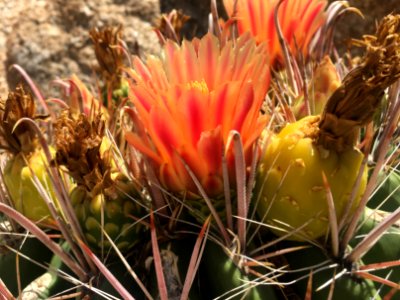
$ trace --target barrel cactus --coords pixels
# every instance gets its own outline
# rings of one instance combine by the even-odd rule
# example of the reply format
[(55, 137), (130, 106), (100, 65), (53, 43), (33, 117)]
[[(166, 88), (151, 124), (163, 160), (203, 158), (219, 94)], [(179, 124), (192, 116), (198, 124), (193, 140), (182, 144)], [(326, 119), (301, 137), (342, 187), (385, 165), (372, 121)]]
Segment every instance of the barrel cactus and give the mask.
[[(7, 154), (0, 181), (0, 298), (43, 299), (48, 298), (111, 299), (361, 299), (396, 299), (399, 294), (399, 192), (399, 130), (400, 24), (400, 15), (389, 15), (378, 24), (376, 33), (353, 43), (366, 49), (365, 55), (349, 62), (331, 52), (333, 26), (343, 13), (356, 11), (343, 1), (307, 0), (223, 0), (229, 19), (221, 21), (213, 0), (209, 32), (190, 41), (179, 31), (193, 23), (176, 10), (164, 16), (156, 32), (162, 45), (160, 55), (148, 56), (131, 56), (122, 40), (122, 26), (91, 30), (90, 34), (100, 69), (97, 85), (92, 87), (75, 75), (66, 80), (55, 80), (64, 89), (64, 97), (51, 98), (49, 116), (36, 114), (32, 97), (20, 86), (1, 104), (1, 145)], [(62, 185), (60, 174), (68, 175), (74, 184)]]

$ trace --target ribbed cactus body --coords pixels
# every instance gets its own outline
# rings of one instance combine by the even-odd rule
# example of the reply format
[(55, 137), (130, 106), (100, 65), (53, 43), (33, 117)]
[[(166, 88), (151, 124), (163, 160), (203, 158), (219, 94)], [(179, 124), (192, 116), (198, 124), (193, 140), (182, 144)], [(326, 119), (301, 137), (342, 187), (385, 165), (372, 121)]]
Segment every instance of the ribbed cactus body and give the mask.
[[(287, 125), (279, 134), (271, 138), (271, 141), (261, 162), (257, 188), (260, 198), (257, 209), (261, 218), (270, 223), (282, 228), (282, 223), (287, 224), (286, 230), (295, 229), (309, 222), (301, 231), (299, 235), (294, 235), (289, 238), (296, 240), (306, 238), (315, 239), (326, 234), (329, 227), (327, 197), (327, 189), (324, 185), (323, 174), (326, 176), (334, 201), (337, 217), (339, 221), (346, 205), (349, 200), (358, 175), (363, 157), (362, 153), (354, 148), (341, 152), (331, 151), (315, 144), (313, 140), (313, 126), (318, 123), (319, 117), (311, 116), (292, 124)], [(365, 188), (367, 179), (367, 170), (365, 170), (351, 209), (355, 209)], [(283, 235), (284, 231), (273, 230), (276, 234)]]
[(118, 248), (123, 251), (130, 248), (137, 243), (139, 235), (144, 230), (144, 225), (135, 222), (145, 214), (144, 210), (142, 206), (136, 202), (137, 195), (136, 186), (134, 185), (125, 178), (119, 178), (115, 183), (114, 190), (112, 194), (106, 192), (93, 195), (82, 186), (78, 186), (72, 190), (70, 197), (85, 236), (90, 245), (97, 249), (103, 248), (108, 249), (111, 245), (104, 232), (108, 235)]
[[(372, 280), (366, 279), (351, 273), (351, 269), (346, 269), (346, 274), (337, 275), (344, 271), (342, 264), (335, 267), (326, 267), (328, 265), (334, 266), (337, 260), (329, 257), (323, 249), (313, 246), (308, 246), (307, 248), (285, 255), (285, 259), (290, 266), (291, 272), (287, 273), (285, 280), (295, 282), (291, 287), (300, 299), (307, 299), (307, 297), (317, 300), (336, 299), (349, 299), (356, 300), (375, 299), (380, 300), (382, 295), (377, 288), (380, 284), (375, 284)], [(296, 242), (288, 242), (285, 246), (290, 247), (302, 245)], [(325, 262), (325, 267), (317, 268)], [(311, 282), (311, 290), (307, 291), (308, 287)], [(309, 277), (312, 272), (312, 278)], [(331, 280), (336, 276), (335, 280)], [(325, 288), (321, 288), (324, 284)], [(310, 291), (310, 295), (306, 294)], [(332, 295), (330, 299), (330, 292)], [(360, 264), (364, 263), (359, 261)]]
[(48, 223), (52, 220), (49, 209), (45, 201), (35, 185), (33, 181), (33, 173), (37, 177), (42, 185), (46, 190), (48, 194), (57, 205), (57, 201), (53, 190), (53, 186), (46, 168), (46, 164), (44, 154), (40, 149), (26, 157), (29, 167), (27, 164), (22, 153), (12, 157), (6, 164), (3, 175), (11, 200), (17, 210), (33, 221), (44, 224)]
[(256, 278), (250, 274), (245, 274), (244, 270), (237, 266), (232, 259), (232, 258), (224, 248), (208, 240), (202, 259), (199, 272), (202, 275), (199, 281), (200, 289), (203, 299), (233, 299), (237, 300), (241, 299), (258, 300), (266, 299), (271, 300), (278, 299), (273, 286), (268, 284), (263, 284), (262, 280)]

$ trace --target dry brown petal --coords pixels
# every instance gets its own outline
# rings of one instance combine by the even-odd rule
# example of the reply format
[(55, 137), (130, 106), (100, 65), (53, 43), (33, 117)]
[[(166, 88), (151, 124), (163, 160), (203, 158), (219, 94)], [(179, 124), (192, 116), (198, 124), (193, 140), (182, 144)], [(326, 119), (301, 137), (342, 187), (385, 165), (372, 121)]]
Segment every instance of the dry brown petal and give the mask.
[(56, 160), (57, 164), (66, 166), (70, 174), (78, 184), (86, 187), (89, 192), (103, 188), (111, 184), (110, 171), (111, 168), (110, 161), (102, 158), (100, 152), (100, 148), (104, 135), (104, 121), (99, 113), (91, 122), (85, 114), (74, 115), (70, 110), (63, 112), (57, 120), (54, 126), (56, 141)]
[(379, 106), (386, 89), (400, 78), (400, 15), (389, 15), (384, 18), (378, 26), (375, 36), (364, 36), (364, 40), (355, 42), (358, 46), (362, 46), (366, 48), (366, 54), (362, 57), (360, 65), (355, 68), (346, 75), (341, 85), (329, 99), (326, 106), (319, 125), (320, 129), (320, 135), (317, 142), (327, 148), (334, 149), (338, 151), (342, 151), (349, 147), (353, 147), (357, 139), (357, 135), (358, 129), (371, 121), (374, 114)]
[(6, 100), (0, 100), (0, 132), (1, 138), (0, 147), (16, 154), (20, 152), (27, 154), (31, 153), (37, 147), (37, 139), (34, 132), (30, 126), (25, 124), (20, 124), (14, 131), (14, 128), (18, 121), (23, 118), (37, 119), (45, 117), (36, 114), (36, 107), (32, 94), (25, 90), (22, 84), (18, 84), (14, 91), (10, 91)]
[(111, 86), (113, 89), (120, 84), (121, 76), (121, 69), (124, 63), (124, 56), (123, 52), (121, 48), (122, 36), (122, 25), (114, 27), (106, 27), (100, 30), (97, 28), (93, 28), (90, 32), (90, 36), (94, 44), (95, 55), (100, 66), (101, 71), (104, 78)]

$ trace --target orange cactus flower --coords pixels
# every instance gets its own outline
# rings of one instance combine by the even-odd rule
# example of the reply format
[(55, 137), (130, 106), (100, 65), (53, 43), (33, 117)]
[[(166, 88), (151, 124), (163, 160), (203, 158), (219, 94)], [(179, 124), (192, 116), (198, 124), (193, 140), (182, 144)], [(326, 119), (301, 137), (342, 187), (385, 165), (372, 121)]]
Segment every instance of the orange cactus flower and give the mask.
[(198, 195), (198, 190), (182, 162), (183, 160), (193, 172), (209, 196), (221, 195), (223, 191), (222, 164), (223, 154), (227, 159), (229, 172), (232, 179), (234, 173), (233, 152), (232, 147), (228, 147), (228, 142), (232, 129), (240, 133), (248, 165), (251, 161), (252, 147), (266, 125), (267, 117), (259, 113), (269, 84), (269, 67), (265, 44), (257, 45), (250, 35), (243, 36), (234, 42), (230, 41), (222, 45), (216, 37), (209, 33), (200, 40), (184, 41), (181, 46), (169, 40), (163, 47), (163, 59), (150, 56), (144, 64), (138, 57), (134, 61), (134, 68), (127, 71), (133, 82), (130, 86), (130, 98), (134, 104), (142, 128), (146, 135), (133, 132), (126, 132), (126, 138), (129, 143), (148, 157), (155, 164), (158, 177), (162, 185), (170, 192), (186, 192), (190, 195)]
[(240, 35), (249, 31), (254, 36), (257, 42), (267, 41), (271, 65), (275, 67), (283, 62), (283, 56), (274, 19), (276, 6), (282, 1), (278, 13), (278, 18), (282, 33), (292, 52), (294, 55), (299, 49), (307, 58), (308, 46), (314, 35), (326, 18), (324, 11), (327, 4), (327, 0), (228, 0), (224, 0), (224, 4), (228, 14), (233, 17), (237, 22), (238, 31)]

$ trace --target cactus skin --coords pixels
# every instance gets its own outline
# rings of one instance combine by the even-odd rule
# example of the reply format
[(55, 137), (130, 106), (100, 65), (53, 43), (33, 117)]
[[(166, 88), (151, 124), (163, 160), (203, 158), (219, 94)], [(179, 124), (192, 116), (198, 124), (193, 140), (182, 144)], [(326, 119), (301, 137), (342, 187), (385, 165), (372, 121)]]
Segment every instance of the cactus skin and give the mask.
[[(192, 209), (190, 213), (199, 223), (203, 223), (210, 214), (210, 210), (208, 206), (202, 198), (196, 197), (198, 198), (187, 198), (183, 201)], [(226, 210), (226, 201), (223, 196), (219, 196), (211, 198), (212, 204), (222, 222), (226, 224), (227, 219)], [(236, 205), (235, 196), (232, 196), (233, 207)]]
[[(311, 273), (309, 267), (314, 266), (326, 261), (326, 265), (337, 262), (328, 257), (319, 247), (311, 246), (304, 249), (285, 255), (285, 257), (290, 266), (291, 270), (295, 271), (300, 269), (307, 268), (307, 270), (302, 272), (289, 273), (287, 280), (290, 281), (305, 276), (302, 280), (298, 281), (293, 285), (293, 289), (297, 292), (300, 299), (305, 299), (307, 285), (309, 278), (307, 275)], [(367, 280), (348, 274), (346, 274), (335, 280), (333, 295), (332, 299), (350, 299), (354, 300), (377, 299), (377, 300), (381, 299), (377, 290), (374, 284), (371, 280)], [(330, 285), (319, 291), (316, 291), (318, 288), (332, 278), (342, 270), (343, 266), (339, 266), (335, 273), (332, 268), (313, 273), (312, 286), (312, 300), (323, 300), (328, 299)], [(298, 246), (298, 242), (287, 242), (287, 246)]]
[[(62, 261), (58, 255), (53, 255), (50, 262), (49, 267), (46, 272), (31, 282), (22, 292), (26, 299), (41, 299), (45, 300), (63, 294), (65, 295), (80, 291), (83, 292), (81, 297), (78, 299), (86, 299), (84, 295), (90, 295), (90, 300), (100, 300), (105, 298), (88, 289), (81, 289), (76, 286), (59, 275), (59, 270), (68, 274), (72, 272)], [(137, 299), (145, 299), (145, 297), (140, 289), (124, 265), (119, 261), (114, 261), (106, 265), (109, 270), (128, 291)], [(118, 298), (120, 296), (102, 274), (98, 274), (97, 276), (92, 278), (91, 286), (111, 295)], [(66, 252), (70, 252), (70, 247), (68, 243), (65, 242), (60, 245)], [(129, 262), (133, 263), (127, 258)]]
[(28, 218), (35, 222), (39, 222), (44, 225), (50, 225), (54, 222), (50, 214), (49, 208), (32, 181), (32, 171), (40, 181), (44, 188), (48, 190), (49, 194), (57, 206), (57, 201), (53, 190), (51, 181), (45, 167), (45, 158), (44, 154), (41, 150), (37, 150), (29, 155), (28, 160), (29, 166), (27, 166), (22, 153), (12, 157), (7, 163), (4, 170), (4, 180), (15, 208), (17, 210), (23, 214)]
[[(380, 237), (362, 258), (364, 264), (369, 264), (382, 263), (399, 260), (400, 256), (400, 229), (397, 225), (393, 225)], [(367, 208), (364, 213), (364, 217), (360, 221), (361, 226), (355, 238), (351, 241), (351, 245), (356, 245), (364, 235), (370, 233), (379, 222), (373, 218), (366, 217), (371, 214), (371, 210)], [(396, 283), (400, 283), (400, 269), (398, 265), (397, 267), (385, 268), (371, 272), (371, 273), (380, 277), (385, 278)], [(380, 295), (385, 295), (391, 291), (391, 287), (383, 285), (380, 290)], [(392, 299), (399, 299), (400, 295), (398, 290)]]
[[(166, 283), (169, 299), (180, 299), (188, 268), (193, 251), (193, 248), (195, 244), (195, 239), (188, 237), (182, 239), (178, 239), (159, 244), (164, 276)], [(160, 295), (157, 280), (156, 270), (152, 262), (148, 278), (150, 292), (155, 299), (160, 299)], [(198, 282), (198, 277), (195, 277), (189, 293), (189, 300), (203, 300), (204, 298), (200, 294)]]
[[(250, 278), (242, 272), (238, 266), (234, 263), (221, 246), (209, 241), (208, 240), (203, 256), (199, 271), (200, 281), (200, 290), (205, 293), (202, 297), (202, 299), (214, 299), (219, 296), (224, 295), (221, 299), (225, 299), (229, 296), (240, 293), (234, 297), (228, 299), (237, 299), (260, 300), (264, 299), (273, 300), (278, 299), (275, 293), (273, 286), (269, 285), (259, 285), (251, 287), (244, 284), (255, 278)], [(244, 285), (242, 291), (238, 288)], [(236, 288), (233, 292), (232, 290)]]
[[(377, 185), (379, 186), (378, 190), (374, 193), (372, 197), (369, 201), (368, 206), (372, 208), (375, 208), (379, 206), (379, 209), (389, 212), (395, 211), (400, 205), (400, 174), (396, 171), (387, 174), (383, 171), (381, 175), (382, 182), (384, 179), (383, 185)], [(381, 202), (386, 201), (383, 203)]]
[[(292, 124), (287, 125), (280, 133), (272, 138), (261, 161), (260, 169), (257, 182), (256, 193), (261, 195), (257, 208), (259, 216), (269, 223), (274, 223), (274, 219), (284, 222), (293, 228), (297, 228), (314, 218), (300, 233), (302, 235), (293, 235), (288, 239), (301, 240), (305, 238), (316, 239), (326, 234), (329, 228), (328, 215), (328, 208), (326, 198), (326, 190), (323, 183), (322, 172), (326, 175), (333, 197), (337, 216), (340, 221), (344, 208), (349, 198), (358, 174), (363, 156), (359, 150), (352, 148), (339, 153), (327, 150), (315, 144), (313, 138), (315, 127), (319, 120), (317, 116), (310, 116)], [(365, 188), (367, 180), (367, 170), (365, 170), (352, 209), (356, 207)], [(283, 235), (282, 231), (273, 230), (277, 235)]]
[[(127, 269), (126, 266), (119, 261), (115, 262), (106, 265), (110, 271), (126, 289), (136, 299), (142, 300), (147, 299)], [(120, 299), (120, 295), (112, 286), (106, 278), (100, 274), (98, 281), (97, 288), (102, 291), (119, 299)], [(95, 293), (90, 293), (90, 300), (103, 300), (104, 297)]]

